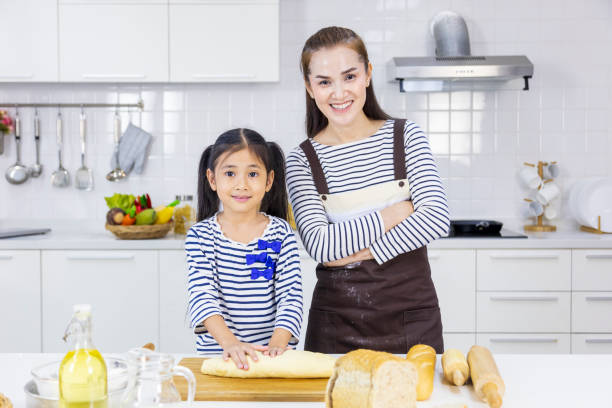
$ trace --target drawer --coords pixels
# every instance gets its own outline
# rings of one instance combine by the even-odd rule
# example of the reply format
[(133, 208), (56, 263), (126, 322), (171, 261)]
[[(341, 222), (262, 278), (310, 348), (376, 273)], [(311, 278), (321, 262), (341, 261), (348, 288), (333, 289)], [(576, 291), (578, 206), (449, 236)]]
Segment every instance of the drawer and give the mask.
[(572, 332), (612, 332), (612, 292), (574, 292), (572, 295)]
[(570, 294), (562, 292), (529, 292), (525, 293), (493, 292), (478, 292), (477, 297), (477, 332), (512, 332), (545, 333), (555, 332), (570, 333)]
[(440, 306), (444, 332), (475, 332), (475, 250), (433, 250), (428, 252), (429, 262), (431, 267), (432, 279), (436, 288)]
[(452, 348), (460, 350), (465, 356), (473, 344), (477, 344), (475, 343), (476, 337), (476, 333), (443, 333), (444, 345), (445, 351)]
[(548, 333), (541, 333), (537, 334), (533, 333), (522, 334), (496, 333), (477, 333), (476, 337), (477, 343), (490, 349), (493, 354), (569, 354), (571, 350), (570, 341), (570, 334)]
[(607, 250), (572, 250), (572, 290), (585, 290), (612, 291), (612, 250)]
[(497, 290), (558, 291), (571, 290), (571, 250), (477, 250), (477, 290)]
[(571, 346), (573, 354), (612, 354), (612, 333), (607, 334), (572, 334), (572, 344)]

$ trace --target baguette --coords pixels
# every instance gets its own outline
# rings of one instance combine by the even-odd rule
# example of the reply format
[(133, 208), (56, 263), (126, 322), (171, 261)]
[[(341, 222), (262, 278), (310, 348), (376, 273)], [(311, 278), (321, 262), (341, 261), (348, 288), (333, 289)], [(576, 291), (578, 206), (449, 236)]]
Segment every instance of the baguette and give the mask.
[(429, 346), (424, 344), (416, 344), (409, 349), (406, 359), (410, 361), (416, 366), (418, 374), (417, 393), (417, 400), (422, 401), (427, 399), (430, 397), (433, 390), (434, 371), (436, 358), (436, 350)]

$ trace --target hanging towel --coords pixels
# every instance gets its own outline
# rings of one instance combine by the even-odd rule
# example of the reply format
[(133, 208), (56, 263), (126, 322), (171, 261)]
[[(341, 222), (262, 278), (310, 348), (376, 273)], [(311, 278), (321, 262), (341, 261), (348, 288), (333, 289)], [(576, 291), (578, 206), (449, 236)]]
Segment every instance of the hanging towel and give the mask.
[[(142, 174), (147, 153), (152, 137), (149, 133), (131, 123), (129, 123), (119, 142), (119, 160), (121, 169), (129, 174), (133, 168), (136, 174)], [(114, 152), (111, 159), (111, 168), (116, 168), (117, 158), (116, 152)]]

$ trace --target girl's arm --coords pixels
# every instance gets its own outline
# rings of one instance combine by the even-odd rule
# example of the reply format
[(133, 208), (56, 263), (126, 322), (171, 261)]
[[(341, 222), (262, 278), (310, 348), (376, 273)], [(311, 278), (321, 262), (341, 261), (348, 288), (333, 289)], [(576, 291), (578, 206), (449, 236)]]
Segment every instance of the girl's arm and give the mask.
[(218, 315), (213, 315), (206, 319), (203, 323), (206, 328), (223, 349), (223, 360), (231, 358), (238, 368), (246, 370), (249, 369), (247, 357), (247, 353), (251, 357), (254, 362), (259, 361), (255, 350), (263, 351), (267, 349), (262, 346), (240, 342), (228, 328), (222, 316)]
[(377, 263), (381, 264), (399, 255), (426, 245), (439, 237), (448, 235), (450, 223), (447, 197), (429, 144), (425, 135), (417, 125), (407, 122), (404, 132), (405, 140), (406, 166), (414, 210), (410, 216), (379, 238), (370, 246), (370, 250)]
[(330, 224), (313, 181), (312, 172), (303, 153), (300, 149), (292, 152), (287, 161), (287, 180), (289, 197), (301, 238), (308, 253), (319, 262), (329, 262), (345, 258), (361, 250), (370, 247), (373, 242), (410, 215), (410, 206), (405, 202), (398, 203), (379, 211), (374, 211), (366, 215), (343, 222)]

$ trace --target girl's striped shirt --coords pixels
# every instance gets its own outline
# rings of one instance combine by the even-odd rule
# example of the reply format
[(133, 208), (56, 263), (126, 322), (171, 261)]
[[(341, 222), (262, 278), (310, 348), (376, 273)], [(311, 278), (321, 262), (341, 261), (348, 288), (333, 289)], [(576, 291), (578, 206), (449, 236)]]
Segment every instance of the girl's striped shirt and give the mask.
[[(219, 353), (223, 350), (202, 324), (204, 320), (216, 314), (222, 316), (228, 327), (241, 342), (267, 345), (275, 328), (281, 327), (292, 333), (291, 346), (298, 343), (302, 318), (302, 286), (298, 248), (294, 233), (287, 222), (279, 218), (268, 216), (269, 222), (262, 236), (247, 244), (236, 242), (226, 237), (222, 232), (215, 215), (192, 226), (187, 235), (185, 246), (188, 268), (188, 286), (190, 322), (197, 337), (196, 344), (197, 352), (202, 354)], [(274, 271), (270, 276), (270, 266)]]
[[(448, 233), (450, 221), (446, 194), (426, 136), (415, 123), (407, 121), (404, 130), (405, 163), (415, 212), (385, 234), (380, 210), (339, 223), (330, 223), (314, 183), (310, 165), (302, 149), (298, 147), (292, 151), (287, 160), (287, 181), (290, 199), (301, 239), (310, 255), (319, 262), (329, 262), (346, 257), (365, 248), (369, 248), (377, 262), (381, 264), (403, 253), (419, 248)], [(394, 120), (387, 120), (377, 132), (369, 137), (358, 141), (334, 146), (324, 145), (310, 139), (319, 159), (331, 194), (351, 191), (394, 180), (393, 141), (393, 130)]]

